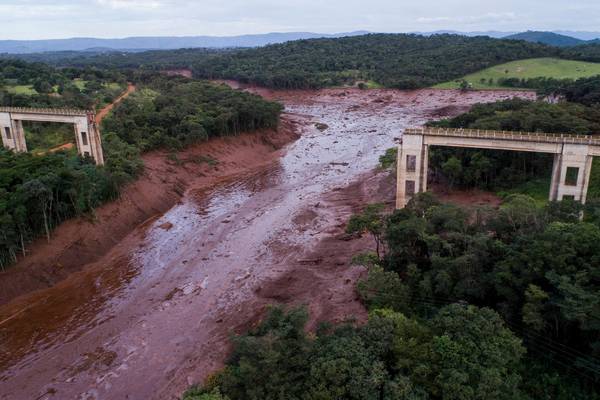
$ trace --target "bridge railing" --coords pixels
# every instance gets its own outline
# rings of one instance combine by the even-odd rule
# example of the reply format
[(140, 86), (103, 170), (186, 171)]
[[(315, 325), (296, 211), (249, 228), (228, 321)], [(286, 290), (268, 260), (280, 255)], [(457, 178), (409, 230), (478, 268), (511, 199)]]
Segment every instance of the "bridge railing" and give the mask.
[(445, 136), (449, 137), (476, 138), (490, 140), (512, 140), (532, 142), (540, 142), (578, 144), (600, 145), (600, 136), (583, 135), (575, 134), (562, 134), (534, 132), (499, 131), (489, 130), (467, 129), (443, 128), (407, 128), (404, 132), (405, 135)]
[(31, 114), (53, 115), (72, 116), (86, 116), (90, 114), (95, 114), (95, 111), (91, 110), (74, 109), (66, 108), (39, 108), (17, 107), (0, 107), (0, 112), (14, 113)]

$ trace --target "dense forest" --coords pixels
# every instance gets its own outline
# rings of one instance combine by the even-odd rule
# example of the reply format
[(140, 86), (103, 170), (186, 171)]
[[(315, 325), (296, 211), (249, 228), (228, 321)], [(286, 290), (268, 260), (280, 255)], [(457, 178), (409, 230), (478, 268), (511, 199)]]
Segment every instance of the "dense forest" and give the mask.
[(358, 257), (368, 268), (368, 274), (357, 286), (358, 293), (370, 312), (367, 325), (322, 326), (314, 335), (305, 333), (306, 312), (301, 309), (285, 312), (276, 308), (257, 329), (234, 339), (234, 349), (225, 368), (207, 380), (205, 386), (192, 389), (184, 396), (185, 400), (246, 399), (451, 399), (511, 400), (518, 399), (591, 400), (600, 398), (600, 270), (595, 260), (600, 257), (598, 221), (579, 221), (578, 207), (575, 203), (553, 204), (541, 208), (527, 196), (517, 195), (506, 200), (499, 210), (482, 209), (470, 216), (471, 211), (440, 203), (428, 193), (413, 198), (407, 208), (386, 216), (381, 205), (368, 205), (363, 212), (352, 217), (348, 225), (348, 233), (371, 233), (380, 243), (381, 254)]
[(398, 34), (372, 34), (362, 36), (333, 39), (317, 39), (296, 41), (218, 55), (195, 64), (194, 71), (197, 76), (203, 78), (223, 78), (249, 82), (268, 87), (292, 89), (301, 88), (315, 88), (352, 83), (357, 80), (372, 80), (387, 87), (406, 88), (423, 87), (457, 78), (469, 73), (500, 63), (525, 58), (557, 55), (559, 50), (551, 47), (519, 41), (510, 41), (479, 37), (472, 38), (454, 35), (435, 35), (430, 37)]
[[(225, 86), (175, 77), (171, 78), (155, 73), (138, 74), (138, 91), (116, 107), (110, 117), (105, 119), (102, 127), (103, 145), (106, 165), (102, 167), (95, 166), (93, 161), (68, 152), (47, 153), (39, 156), (28, 154), (15, 154), (4, 149), (0, 150), (0, 268), (16, 261), (18, 255), (25, 252), (27, 244), (39, 235), (50, 236), (52, 229), (68, 218), (90, 212), (99, 205), (118, 196), (120, 187), (136, 178), (143, 169), (140, 153), (161, 146), (177, 150), (188, 144), (217, 136), (232, 135), (245, 131), (276, 127), (281, 109), (279, 104), (268, 102), (257, 96), (233, 90)], [(25, 106), (38, 106), (39, 95), (21, 95)], [(67, 71), (57, 77), (58, 82), (67, 80), (70, 76)], [(30, 78), (23, 74), (20, 83), (28, 83)], [(11, 101), (0, 104), (12, 105)], [(51, 96), (52, 101), (59, 97)]]
[(258, 96), (244, 92), (232, 90), (226, 86), (176, 77), (170, 78), (155, 74), (144, 74), (139, 78), (140, 90), (117, 107), (110, 118), (105, 121), (102, 128), (106, 132), (118, 132), (120, 138), (144, 151), (161, 146), (179, 148), (193, 142), (217, 136), (232, 135), (263, 128), (273, 128), (277, 126), (279, 115), (282, 110), (281, 104), (264, 101)]
[(600, 62), (600, 43), (595, 42), (567, 48), (562, 53), (562, 58), (577, 60), (593, 62)]
[(195, 48), (191, 49), (163, 50), (153, 50), (137, 52), (107, 51), (96, 52), (92, 51), (83, 52), (77, 51), (65, 51), (25, 54), (0, 55), (0, 58), (17, 59), (29, 62), (43, 63), (57, 67), (67, 67), (84, 68), (91, 67), (104, 69), (137, 70), (155, 71), (171, 69), (191, 68), (194, 63), (217, 54), (235, 51), (237, 49), (214, 49)]

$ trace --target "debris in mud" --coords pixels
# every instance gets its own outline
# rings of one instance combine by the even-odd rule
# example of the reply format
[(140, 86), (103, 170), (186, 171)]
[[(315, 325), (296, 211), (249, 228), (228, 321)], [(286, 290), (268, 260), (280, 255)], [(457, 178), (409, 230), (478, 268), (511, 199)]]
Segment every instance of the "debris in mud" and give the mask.
[(159, 228), (163, 229), (167, 231), (169, 231), (174, 225), (170, 222), (166, 222), (160, 225), (159, 224)]
[(335, 166), (347, 166), (350, 164), (347, 162), (330, 162), (330, 165)]
[(117, 353), (113, 351), (109, 351), (101, 347), (97, 347), (95, 351), (83, 354), (83, 360), (77, 365), (72, 367), (70, 371), (74, 374), (89, 370), (90, 368), (95, 367), (99, 369), (105, 369), (111, 366), (114, 361), (117, 357)]
[(321, 258), (315, 258), (313, 259), (302, 259), (298, 260), (299, 265), (300, 264), (307, 265), (313, 264), (311, 265), (318, 265), (324, 260)]
[(315, 122), (315, 127), (321, 132), (326, 130), (330, 127), (327, 124), (318, 122), (316, 124)]
[(169, 301), (173, 299), (177, 293), (181, 292), (182, 290), (178, 287), (177, 287), (173, 289), (164, 297), (164, 301)]

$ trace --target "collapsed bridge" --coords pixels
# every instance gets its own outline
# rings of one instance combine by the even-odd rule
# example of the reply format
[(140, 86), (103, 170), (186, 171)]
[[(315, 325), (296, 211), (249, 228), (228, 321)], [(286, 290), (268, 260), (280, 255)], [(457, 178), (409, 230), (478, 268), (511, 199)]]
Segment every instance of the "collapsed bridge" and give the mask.
[(554, 154), (554, 160), (549, 197), (549, 201), (558, 201), (569, 198), (585, 204), (593, 157), (600, 156), (600, 136), (540, 133), (482, 130), (437, 128), (409, 128), (404, 131), (401, 144), (398, 149), (397, 176), (397, 193), (396, 208), (403, 208), (415, 194), (427, 191), (428, 162), (429, 146), (456, 147), (521, 151)]
[(73, 124), (78, 152), (81, 156), (89, 156), (93, 158), (96, 164), (103, 165), (104, 161), (100, 134), (96, 122), (95, 111), (68, 109), (34, 108), (10, 107), (0, 107), (0, 134), (4, 147), (17, 152), (27, 152), (27, 148), (23, 126), (23, 121), (49, 122)]

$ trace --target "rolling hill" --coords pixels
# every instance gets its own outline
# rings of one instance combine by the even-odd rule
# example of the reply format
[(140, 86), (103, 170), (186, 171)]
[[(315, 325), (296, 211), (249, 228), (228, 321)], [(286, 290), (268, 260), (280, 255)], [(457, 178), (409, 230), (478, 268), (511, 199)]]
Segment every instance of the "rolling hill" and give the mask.
[(509, 62), (484, 69), (475, 73), (467, 75), (460, 79), (436, 85), (435, 88), (452, 89), (460, 88), (460, 81), (464, 80), (470, 83), (474, 89), (498, 89), (503, 87), (498, 85), (498, 80), (502, 78), (517, 78), (521, 79), (543, 77), (559, 79), (574, 79), (593, 76), (600, 75), (600, 63), (595, 63), (580, 61), (567, 60), (555, 58), (537, 58), (533, 59), (527, 59)]
[(505, 39), (522, 40), (530, 42), (540, 43), (553, 46), (562, 47), (574, 46), (586, 43), (586, 41), (578, 39), (572, 37), (551, 32), (532, 31), (524, 32), (512, 35), (506, 36)]
[(501, 40), (482, 36), (472, 37), (453, 35), (436, 35), (428, 37), (403, 34), (371, 34), (337, 39), (322, 39), (304, 40), (216, 55), (195, 63), (193, 70), (197, 77), (211, 79), (233, 79), (268, 87), (289, 89), (314, 88), (352, 84), (359, 80), (374, 81), (384, 86), (408, 89), (428, 86), (453, 79), (498, 64), (532, 56), (543, 57), (559, 56), (558, 48), (523, 41)]

